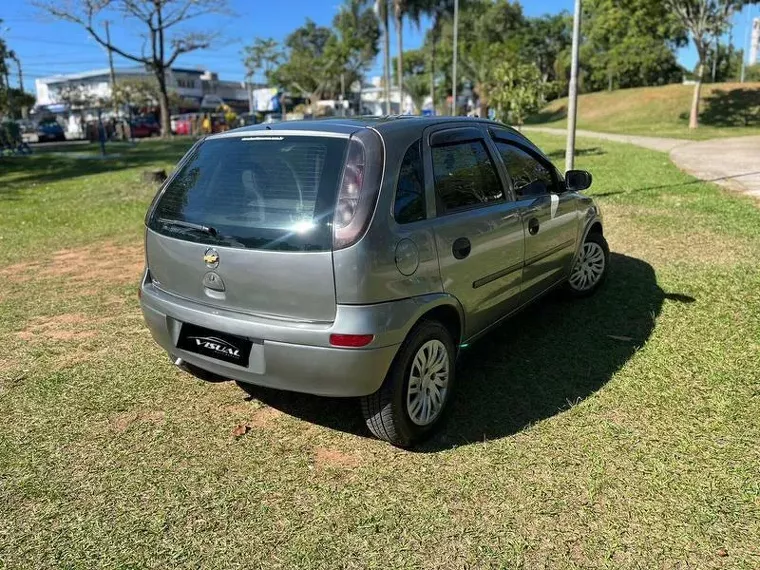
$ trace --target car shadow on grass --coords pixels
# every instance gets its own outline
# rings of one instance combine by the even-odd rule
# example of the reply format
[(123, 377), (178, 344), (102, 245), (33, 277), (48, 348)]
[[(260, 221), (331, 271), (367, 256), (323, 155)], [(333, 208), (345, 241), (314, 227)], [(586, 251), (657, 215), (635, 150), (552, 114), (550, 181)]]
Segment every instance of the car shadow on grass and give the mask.
[[(457, 367), (457, 383), (449, 415), (438, 434), (417, 448), (418, 452), (435, 452), (463, 445), (510, 436), (535, 423), (558, 414), (595, 393), (643, 346), (652, 333), (664, 302), (693, 303), (695, 298), (679, 293), (667, 293), (658, 286), (654, 269), (642, 260), (620, 254), (612, 253), (609, 279), (594, 296), (579, 300), (568, 299), (558, 292), (518, 314), (462, 352)], [(329, 428), (364, 436), (370, 436), (358, 413), (357, 400), (318, 397), (253, 387), (251, 393), (259, 400), (286, 413)]]

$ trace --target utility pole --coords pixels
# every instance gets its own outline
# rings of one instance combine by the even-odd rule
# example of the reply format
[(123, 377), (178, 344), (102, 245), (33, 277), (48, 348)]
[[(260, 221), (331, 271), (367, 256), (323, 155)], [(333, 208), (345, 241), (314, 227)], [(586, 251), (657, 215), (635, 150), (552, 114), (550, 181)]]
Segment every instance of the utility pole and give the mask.
[(565, 167), (566, 171), (574, 168), (575, 137), (576, 133), (577, 104), (579, 53), (581, 14), (581, 0), (575, 0), (574, 7), (573, 35), (572, 42), (571, 76), (569, 86), (568, 123), (567, 129), (566, 156), (566, 163)]
[(457, 66), (458, 44), (458, 22), (459, 0), (455, 0), (454, 5), (454, 19), (453, 42), (453, 54), (452, 77), (452, 116), (457, 116)]
[[(113, 56), (111, 48), (109, 47), (107, 49), (109, 64), (110, 75), (111, 97), (115, 118), (118, 118), (118, 104), (116, 100), (116, 78), (113, 61)], [(105, 20), (105, 28), (106, 38), (108, 46), (111, 45), (110, 34), (109, 21)]]

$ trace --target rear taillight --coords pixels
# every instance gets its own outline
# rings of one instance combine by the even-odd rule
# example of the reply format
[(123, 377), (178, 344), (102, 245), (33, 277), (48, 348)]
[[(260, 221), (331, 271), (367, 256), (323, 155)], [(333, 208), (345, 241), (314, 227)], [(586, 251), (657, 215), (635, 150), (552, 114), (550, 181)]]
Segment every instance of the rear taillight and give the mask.
[(329, 338), (330, 345), (338, 347), (357, 348), (367, 346), (373, 339), (375, 335), (367, 334), (331, 334)]
[(372, 131), (367, 130), (352, 136), (350, 140), (333, 219), (333, 249), (339, 249), (347, 247), (359, 240), (366, 230), (374, 210), (382, 179), (383, 159), (383, 147), (378, 135)]

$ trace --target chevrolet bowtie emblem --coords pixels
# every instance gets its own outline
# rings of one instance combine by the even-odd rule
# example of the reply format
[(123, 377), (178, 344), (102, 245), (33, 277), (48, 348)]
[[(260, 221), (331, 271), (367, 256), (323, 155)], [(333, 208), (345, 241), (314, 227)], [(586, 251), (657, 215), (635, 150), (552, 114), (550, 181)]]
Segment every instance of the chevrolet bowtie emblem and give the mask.
[(206, 266), (212, 269), (216, 268), (219, 264), (219, 255), (217, 251), (212, 248), (208, 248), (205, 252), (203, 259)]

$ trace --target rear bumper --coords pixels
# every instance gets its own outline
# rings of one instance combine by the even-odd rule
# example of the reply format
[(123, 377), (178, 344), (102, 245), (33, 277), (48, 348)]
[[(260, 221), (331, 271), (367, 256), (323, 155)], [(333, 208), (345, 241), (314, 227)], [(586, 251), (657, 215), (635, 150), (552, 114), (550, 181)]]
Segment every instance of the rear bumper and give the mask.
[[(275, 320), (213, 308), (167, 294), (144, 281), (142, 285), (141, 305), (145, 321), (154, 339), (174, 359), (178, 358), (201, 369), (230, 379), (273, 388), (320, 395), (350, 397), (368, 395), (379, 389), (406, 333), (406, 325), (391, 329), (384, 325), (394, 323), (387, 314), (402, 311), (409, 317), (409, 300), (362, 307), (340, 307), (333, 323), (310, 323)], [(254, 342), (248, 367), (243, 367), (176, 348), (182, 323), (190, 323), (214, 330), (249, 338)], [(332, 332), (375, 334), (375, 339), (368, 347), (359, 349), (342, 349), (329, 346), (329, 336)]]

